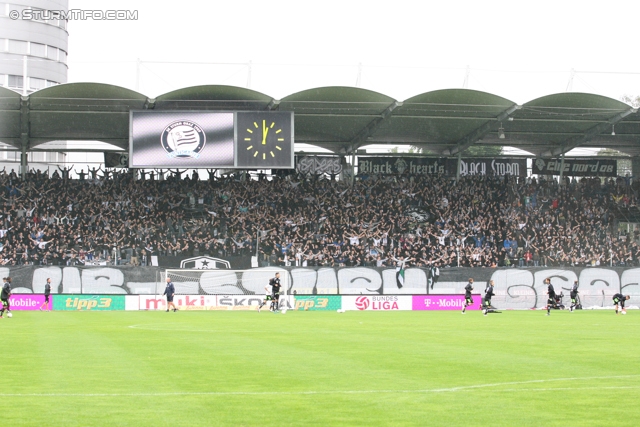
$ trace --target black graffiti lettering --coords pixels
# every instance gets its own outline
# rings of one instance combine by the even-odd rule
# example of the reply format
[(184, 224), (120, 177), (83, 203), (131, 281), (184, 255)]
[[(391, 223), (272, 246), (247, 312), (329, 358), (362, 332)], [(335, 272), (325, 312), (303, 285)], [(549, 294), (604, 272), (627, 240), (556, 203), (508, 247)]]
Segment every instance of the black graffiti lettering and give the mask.
[(533, 285), (527, 285), (521, 284), (519, 285), (511, 285), (507, 287), (506, 292), (507, 296), (514, 299), (525, 298), (531, 296), (526, 294), (518, 295), (518, 291), (513, 291), (511, 290), (517, 288), (521, 288), (530, 289), (533, 293), (533, 304), (530, 308), (536, 308), (538, 300), (538, 295), (536, 290)]

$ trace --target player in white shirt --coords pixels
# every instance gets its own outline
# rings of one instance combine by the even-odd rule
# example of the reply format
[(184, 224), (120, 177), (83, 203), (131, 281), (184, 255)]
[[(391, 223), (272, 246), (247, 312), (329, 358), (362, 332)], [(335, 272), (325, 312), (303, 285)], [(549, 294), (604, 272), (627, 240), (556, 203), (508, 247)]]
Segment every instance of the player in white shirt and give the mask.
[(272, 288), (270, 284), (266, 284), (264, 288), (265, 288), (265, 296), (262, 302), (259, 306), (258, 308), (258, 312), (260, 312), (262, 307), (269, 301), (271, 301)]

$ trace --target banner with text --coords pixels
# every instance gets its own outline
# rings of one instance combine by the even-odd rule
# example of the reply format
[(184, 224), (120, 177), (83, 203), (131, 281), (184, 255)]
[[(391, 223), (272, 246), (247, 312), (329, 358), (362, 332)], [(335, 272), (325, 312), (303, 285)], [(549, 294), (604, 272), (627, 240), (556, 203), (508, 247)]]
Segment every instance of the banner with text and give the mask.
[[(453, 158), (431, 158), (409, 157), (358, 157), (358, 174), (376, 174), (441, 175), (456, 176), (458, 160)], [(523, 158), (516, 159), (500, 158), (465, 158), (460, 160), (460, 176), (484, 175), (493, 176), (527, 176), (527, 161)]]
[(401, 157), (365, 157), (359, 156), (357, 160), (358, 174), (362, 175), (367, 174), (380, 175), (395, 174), (424, 175), (430, 175), (447, 174), (446, 166), (447, 164), (447, 159), (439, 158)]
[[(446, 295), (447, 294), (437, 295), (414, 295), (412, 301), (412, 310), (461, 310), (465, 301), (465, 296), (460, 294)], [(477, 295), (472, 295), (473, 304), (466, 308), (470, 310), (479, 310), (481, 303), (481, 297), (478, 293)]]
[[(631, 295), (631, 305), (640, 300), (640, 268), (580, 267), (498, 268), (443, 268), (436, 277), (430, 269), (413, 267), (405, 269), (404, 283), (399, 287), (395, 268), (357, 267), (332, 268), (328, 267), (277, 267), (290, 295), (347, 295), (370, 296), (453, 294), (463, 295), (469, 277), (473, 277), (480, 291), (490, 279), (495, 281), (495, 294), (493, 300), (495, 307), (524, 309), (545, 306), (546, 299), (544, 279), (550, 277), (556, 290), (564, 293), (566, 299), (574, 281), (578, 281), (582, 305), (586, 307), (608, 307), (612, 305), (612, 297), (616, 292)], [(79, 296), (105, 295), (112, 299), (116, 295), (141, 295), (141, 308), (146, 310), (144, 296), (165, 301), (161, 296), (166, 285), (160, 276), (163, 270), (157, 267), (69, 267), (1, 266), (0, 275), (13, 277), (13, 297), (20, 294), (37, 295), (43, 293), (47, 278), (51, 279), (54, 308), (69, 310), (94, 308), (106, 305), (106, 301), (91, 302), (76, 300)], [(264, 296), (264, 286), (273, 275), (274, 267), (231, 272), (222, 270), (205, 270), (187, 283), (174, 282), (179, 296), (219, 296), (215, 303), (229, 307), (244, 307), (250, 297), (249, 305), (255, 306)], [(219, 294), (223, 284), (225, 294)]]
[[(460, 160), (460, 176), (473, 176), (477, 175), (498, 176), (527, 176), (527, 163), (526, 159), (489, 158), (469, 158)], [(448, 159), (448, 165), (447, 169), (451, 175), (456, 175), (457, 159)]]
[(391, 295), (385, 296), (381, 295), (361, 296), (342, 296), (342, 308), (346, 310), (373, 311), (389, 311), (412, 310), (412, 296), (401, 296)]
[(563, 171), (563, 176), (598, 176), (613, 177), (617, 176), (617, 160), (613, 159), (605, 159), (598, 157), (597, 158), (583, 159), (565, 158), (563, 166), (561, 159), (545, 159), (539, 158), (534, 160), (532, 170), (532, 174), (543, 175), (560, 175), (561, 168)]
[[(9, 301), (11, 306), (11, 310), (38, 310), (42, 305), (45, 301), (44, 295), (28, 294), (12, 294)], [(51, 310), (51, 301), (47, 306), (43, 307), (43, 309)]]
[[(264, 295), (175, 295), (173, 302), (179, 310), (256, 310), (264, 299)], [(139, 310), (166, 310), (167, 306), (166, 297), (162, 296), (145, 295), (141, 295), (139, 299)], [(281, 308), (293, 308), (293, 296), (281, 296), (280, 303)]]
[(70, 311), (106, 311), (125, 310), (125, 299), (123, 295), (55, 295), (53, 299), (53, 310)]
[(320, 311), (337, 310), (342, 308), (342, 297), (334, 295), (325, 295), (321, 296), (315, 295), (297, 295), (295, 298), (295, 310), (308, 311)]
[(301, 174), (306, 175), (306, 174), (317, 175), (327, 174), (332, 175), (339, 175), (342, 171), (342, 166), (340, 161), (340, 157), (322, 156), (296, 156), (296, 171)]
[[(207, 310), (216, 309), (218, 306), (217, 301), (217, 297), (213, 295), (176, 295), (173, 302), (180, 310)], [(139, 310), (166, 310), (167, 308), (166, 296), (153, 296), (141, 295), (139, 299)]]

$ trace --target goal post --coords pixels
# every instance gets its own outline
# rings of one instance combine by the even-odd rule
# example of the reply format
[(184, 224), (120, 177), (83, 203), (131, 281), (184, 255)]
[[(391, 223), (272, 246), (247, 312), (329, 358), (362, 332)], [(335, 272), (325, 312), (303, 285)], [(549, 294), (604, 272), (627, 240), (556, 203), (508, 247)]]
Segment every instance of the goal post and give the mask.
[(280, 273), (281, 290), (280, 295), (280, 308), (291, 308), (294, 304), (290, 299), (291, 278), (289, 273), (286, 269), (274, 267), (268, 267), (245, 270), (207, 269), (165, 269), (160, 276), (160, 282), (157, 286), (156, 296), (162, 296), (166, 283), (166, 277), (170, 278), (175, 288), (175, 296), (174, 301), (179, 308), (205, 310), (216, 309), (243, 310), (256, 310), (265, 297), (265, 286), (269, 284), (269, 280), (274, 277), (276, 273)]

